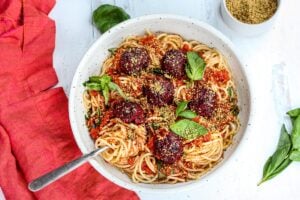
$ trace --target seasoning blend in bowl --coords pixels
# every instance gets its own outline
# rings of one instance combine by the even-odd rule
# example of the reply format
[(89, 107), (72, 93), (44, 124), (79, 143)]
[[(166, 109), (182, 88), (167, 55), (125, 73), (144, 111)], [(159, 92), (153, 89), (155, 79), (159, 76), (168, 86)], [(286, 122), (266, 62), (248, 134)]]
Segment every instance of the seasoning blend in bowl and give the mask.
[(223, 0), (221, 4), (221, 13), (225, 23), (231, 28), (237, 32), (247, 36), (253, 36), (258, 35), (268, 30), (272, 25), (275, 19), (279, 9), (281, 1), (279, 0)]

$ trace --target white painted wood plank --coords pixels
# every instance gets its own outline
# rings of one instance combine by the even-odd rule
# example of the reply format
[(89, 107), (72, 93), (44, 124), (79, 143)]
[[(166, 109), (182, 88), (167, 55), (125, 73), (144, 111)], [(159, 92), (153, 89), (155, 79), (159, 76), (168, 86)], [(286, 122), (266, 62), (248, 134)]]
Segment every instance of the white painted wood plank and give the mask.
[(56, 25), (56, 45), (54, 53), (54, 66), (56, 70), (57, 74), (59, 78), (59, 86), (63, 86), (63, 87), (67, 95), (69, 93), (71, 81), (79, 62), (84, 54), (92, 43), (93, 41), (93, 35), (91, 21), (90, 17), (91, 13), (91, 2), (86, 0), (65, 0), (61, 1), (57, 1), (55, 6), (49, 16), (55, 19)]

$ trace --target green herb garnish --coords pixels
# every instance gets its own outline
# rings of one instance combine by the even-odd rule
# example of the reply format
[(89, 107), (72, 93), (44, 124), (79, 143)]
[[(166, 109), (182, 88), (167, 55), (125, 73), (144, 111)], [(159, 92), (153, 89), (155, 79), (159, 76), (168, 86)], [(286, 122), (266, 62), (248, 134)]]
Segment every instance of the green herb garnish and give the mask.
[(227, 90), (228, 95), (229, 97), (229, 101), (232, 102), (234, 96), (234, 92), (232, 87), (228, 87)]
[(109, 94), (110, 90), (112, 91), (116, 91), (125, 99), (127, 98), (119, 86), (111, 81), (111, 77), (105, 74), (106, 75), (98, 76), (92, 76), (88, 78), (90, 79), (82, 84), (89, 90), (101, 91), (105, 101), (105, 105), (107, 105), (109, 100)]
[(109, 48), (108, 50), (113, 56), (117, 50), (117, 48)]
[(196, 117), (198, 115), (196, 113), (190, 110), (186, 110), (181, 112), (180, 112), (178, 116), (189, 119), (192, 119)]
[(162, 75), (164, 74), (162, 70), (163, 69), (157, 68), (153, 68), (151, 71), (152, 73)]
[(184, 119), (180, 120), (171, 125), (170, 128), (173, 132), (182, 137), (186, 139), (194, 139), (198, 137), (207, 133), (208, 131), (206, 128), (195, 122), (187, 119)]
[(183, 101), (179, 103), (178, 103), (175, 114), (176, 114), (177, 117), (182, 111), (183, 111), (187, 108), (188, 102), (184, 101)]
[(195, 118), (197, 115), (196, 113), (190, 110), (186, 110), (187, 108), (188, 102), (184, 101), (183, 101), (179, 103), (176, 109), (176, 113), (175, 111), (176, 117), (181, 117), (191, 119)]
[(130, 16), (121, 8), (117, 6), (106, 4), (99, 6), (93, 13), (92, 20), (93, 18), (93, 22), (99, 31), (102, 33), (106, 32), (108, 30), (121, 22), (126, 20), (130, 18)]
[(300, 108), (298, 108), (287, 112), (293, 122), (293, 126), (291, 135), (289, 135), (284, 125), (282, 126), (280, 138), (275, 152), (267, 161), (264, 166), (262, 179), (259, 183), (258, 185), (268, 180), (269, 180), (277, 175), (282, 171), (293, 161), (300, 161)]
[(203, 77), (204, 72), (206, 64), (205, 63), (203, 59), (195, 52), (193, 52), (189, 51), (188, 53), (187, 51), (187, 58), (188, 64), (187, 62), (185, 70), (188, 77), (193, 81), (197, 80), (201, 80)]
[(234, 105), (231, 109), (232, 114), (235, 116), (237, 116), (238, 115), (240, 111), (238, 106), (236, 105)]

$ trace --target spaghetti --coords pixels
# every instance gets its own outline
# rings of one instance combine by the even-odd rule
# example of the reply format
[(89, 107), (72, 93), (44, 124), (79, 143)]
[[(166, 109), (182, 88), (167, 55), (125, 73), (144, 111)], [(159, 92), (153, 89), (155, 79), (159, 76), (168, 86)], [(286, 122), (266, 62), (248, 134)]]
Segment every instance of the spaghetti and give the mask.
[[(115, 90), (110, 90), (107, 97), (100, 90), (87, 89), (83, 95), (83, 101), (87, 111), (86, 122), (91, 136), (95, 141), (95, 147), (109, 146), (111, 148), (101, 154), (104, 160), (126, 173), (134, 182), (149, 183), (174, 183), (197, 179), (210, 170), (221, 160), (224, 152), (230, 145), (239, 127), (237, 100), (235, 85), (225, 59), (217, 50), (197, 41), (188, 41), (175, 34), (147, 32), (144, 36), (132, 36), (125, 39), (104, 62), (100, 75), (109, 75), (112, 82), (119, 86), (125, 95), (126, 100)], [(206, 134), (193, 139), (186, 139), (177, 135), (170, 130), (170, 125), (181, 119), (175, 115), (177, 103), (188, 102), (188, 107), (197, 114), (192, 120), (209, 130)], [(203, 79), (191, 82), (185, 74), (184, 67), (186, 63), (186, 55), (188, 51), (196, 52), (206, 63)], [(107, 105), (104, 101), (109, 97)]]

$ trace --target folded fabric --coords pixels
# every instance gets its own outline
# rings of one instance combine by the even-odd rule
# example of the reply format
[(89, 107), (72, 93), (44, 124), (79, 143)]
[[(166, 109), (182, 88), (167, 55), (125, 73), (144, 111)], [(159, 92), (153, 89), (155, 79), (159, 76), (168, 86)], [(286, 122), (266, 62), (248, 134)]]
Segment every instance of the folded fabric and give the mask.
[(6, 199), (112, 199), (138, 199), (135, 193), (119, 187), (105, 179), (88, 164), (81, 167), (40, 191), (35, 193), (30, 192), (27, 188), (28, 182), (81, 155), (74, 141), (70, 127), (68, 116), (67, 99), (62, 88), (51, 89), (58, 81), (52, 65), (52, 58), (55, 41), (55, 23), (47, 16), (56, 1), (50, 0), (1, 0), (0, 5), (0, 124), (0, 186), (5, 195)]

